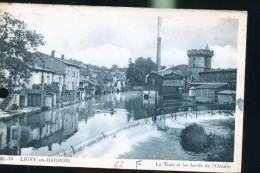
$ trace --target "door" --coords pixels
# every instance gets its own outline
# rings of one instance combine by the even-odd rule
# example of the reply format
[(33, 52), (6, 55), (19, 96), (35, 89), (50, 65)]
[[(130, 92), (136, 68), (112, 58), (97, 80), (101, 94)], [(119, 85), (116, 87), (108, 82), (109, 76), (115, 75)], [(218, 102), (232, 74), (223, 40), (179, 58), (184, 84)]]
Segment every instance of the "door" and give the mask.
[(41, 107), (41, 94), (28, 94), (28, 106), (31, 107)]
[(20, 96), (20, 107), (25, 107), (25, 96)]

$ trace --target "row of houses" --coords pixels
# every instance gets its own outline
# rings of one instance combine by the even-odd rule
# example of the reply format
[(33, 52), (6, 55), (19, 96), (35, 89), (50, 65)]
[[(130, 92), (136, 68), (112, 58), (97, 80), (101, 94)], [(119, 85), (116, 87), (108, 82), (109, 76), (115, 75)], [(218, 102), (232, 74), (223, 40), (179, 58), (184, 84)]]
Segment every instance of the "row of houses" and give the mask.
[(54, 107), (60, 104), (60, 106), (87, 99), (95, 95), (124, 91), (126, 87), (126, 79), (125, 74), (126, 70), (118, 68), (118, 69), (111, 71), (107, 71), (89, 64), (86, 64), (82, 62), (71, 59), (65, 59), (64, 54), (59, 57), (55, 57), (55, 51), (53, 50), (50, 55), (40, 52), (33, 53), (34, 60), (34, 64), (31, 68), (31, 76), (28, 80), (23, 82), (25, 85), (15, 89), (15, 93), (12, 93), (12, 97), (5, 99), (1, 106), (4, 110), (11, 108), (13, 103), (17, 104), (20, 107)]

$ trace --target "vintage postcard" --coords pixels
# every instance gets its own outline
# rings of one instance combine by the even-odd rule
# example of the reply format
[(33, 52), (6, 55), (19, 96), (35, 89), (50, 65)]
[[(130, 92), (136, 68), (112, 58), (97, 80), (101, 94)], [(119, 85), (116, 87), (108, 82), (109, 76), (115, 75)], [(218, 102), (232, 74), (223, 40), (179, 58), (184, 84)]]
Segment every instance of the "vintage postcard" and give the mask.
[(243, 117), (245, 62), (247, 13), (242, 11), (177, 10), (169, 9), (125, 8), (30, 4), (11, 4), (1, 3), (0, 11), (0, 87), (9, 89), (9, 96), (0, 99), (0, 164), (52, 166), (154, 170), (198, 171), (209, 172), (239, 172), (241, 168)]

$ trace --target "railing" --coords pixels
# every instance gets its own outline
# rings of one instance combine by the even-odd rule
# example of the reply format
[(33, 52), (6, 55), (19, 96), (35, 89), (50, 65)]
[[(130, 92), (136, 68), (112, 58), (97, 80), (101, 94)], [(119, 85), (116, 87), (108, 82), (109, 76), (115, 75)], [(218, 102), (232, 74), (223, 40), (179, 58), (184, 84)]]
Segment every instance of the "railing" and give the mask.
[(174, 106), (162, 107), (157, 109), (156, 114), (156, 115), (160, 115), (170, 113), (182, 112), (193, 111), (213, 110), (235, 110), (235, 103), (231, 103), (229, 104), (198, 104), (188, 105)]

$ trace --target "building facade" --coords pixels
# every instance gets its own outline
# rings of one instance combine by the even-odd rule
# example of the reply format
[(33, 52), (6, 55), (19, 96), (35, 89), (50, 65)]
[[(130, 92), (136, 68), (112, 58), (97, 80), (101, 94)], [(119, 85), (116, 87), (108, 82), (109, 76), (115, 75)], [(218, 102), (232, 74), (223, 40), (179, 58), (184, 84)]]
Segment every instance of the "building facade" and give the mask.
[(235, 103), (236, 97), (236, 91), (230, 90), (223, 90), (225, 91), (221, 91), (217, 93), (218, 101), (218, 103), (222, 104)]
[(207, 83), (209, 84), (204, 84), (200, 85), (197, 87), (195, 87), (195, 100), (196, 102), (205, 103), (217, 103), (218, 99), (218, 97), (217, 93), (221, 91), (229, 89), (228, 84), (226, 83)]
[(170, 98), (181, 98), (182, 93), (184, 88), (184, 84), (183, 77), (173, 72), (170, 73), (165, 75), (164, 76), (164, 80), (162, 86), (162, 93), (163, 99)]
[(235, 90), (236, 88), (236, 83), (237, 69), (216, 69), (207, 71), (203, 72), (200, 72), (199, 75), (199, 80), (202, 82), (224, 82), (228, 83), (231, 90)]

